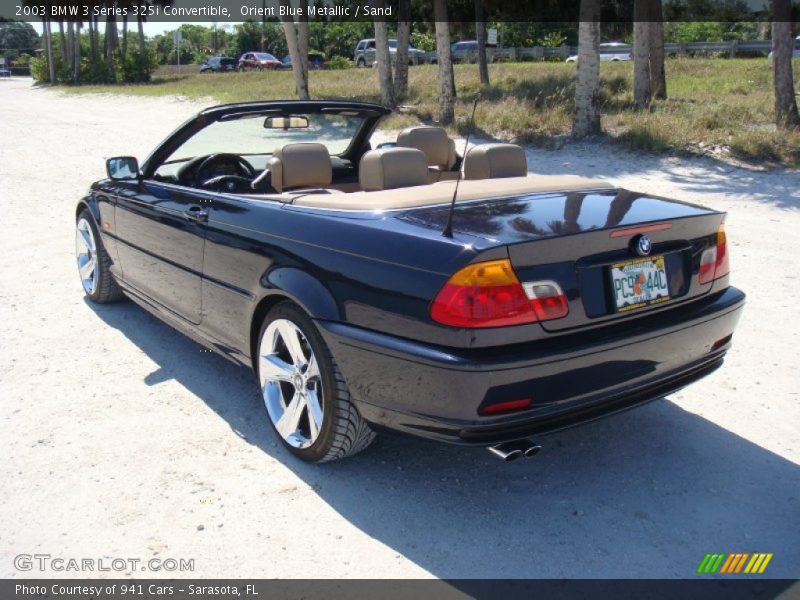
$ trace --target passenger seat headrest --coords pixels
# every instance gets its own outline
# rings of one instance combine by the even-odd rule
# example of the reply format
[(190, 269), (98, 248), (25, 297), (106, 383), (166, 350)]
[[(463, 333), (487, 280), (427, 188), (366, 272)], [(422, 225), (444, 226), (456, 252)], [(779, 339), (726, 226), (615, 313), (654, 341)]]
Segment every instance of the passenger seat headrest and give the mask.
[(527, 175), (527, 164), (524, 150), (519, 146), (513, 144), (493, 143), (476, 146), (469, 150), (463, 160), (463, 166), (464, 178), (469, 180), (514, 177), (522, 177)]
[(422, 151), (426, 157), (428, 165), (437, 167), (441, 169), (451, 169), (457, 161), (454, 141), (447, 135), (446, 130), (440, 127), (423, 126), (421, 127), (413, 127), (405, 129), (398, 134), (397, 141), (397, 146), (402, 147), (415, 148)]
[(365, 153), (361, 159), (359, 166), (359, 177), (361, 188), (365, 191), (382, 190), (405, 187), (424, 185), (428, 185), (428, 171), (426, 158), (424, 153), (418, 149), (394, 147), (372, 150)]
[(290, 143), (274, 151), (268, 165), (271, 175), (271, 185), (279, 193), (286, 189), (302, 187), (321, 187), (330, 186), (332, 179), (332, 166), (330, 156), (326, 146), (319, 143)]

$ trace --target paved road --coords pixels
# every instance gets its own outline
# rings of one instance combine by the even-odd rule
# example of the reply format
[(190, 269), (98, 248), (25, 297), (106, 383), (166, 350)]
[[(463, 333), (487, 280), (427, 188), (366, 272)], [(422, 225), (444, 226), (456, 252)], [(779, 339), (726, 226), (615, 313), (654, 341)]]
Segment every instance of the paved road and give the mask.
[(800, 395), (798, 391), (797, 241), (800, 230), (800, 173), (783, 171), (756, 173), (705, 160), (679, 161), (621, 154), (612, 147), (571, 146), (558, 151), (529, 150), (529, 167), (535, 171), (595, 175), (728, 210), (735, 282), (750, 293), (746, 314), (726, 366), (702, 383), (635, 411), (544, 439), (544, 450), (537, 458), (506, 465), (479, 449), (466, 450), (386, 435), (359, 457), (326, 466), (301, 465), (284, 451), (266, 428), (253, 377), (178, 334), (130, 303), (93, 308), (84, 301), (73, 261), (74, 204), (91, 180), (102, 176), (104, 156), (133, 153), (141, 157), (200, 105), (176, 100), (60, 95), (16, 79), (0, 82), (0, 206), (2, 221), (0, 276), (0, 491), (5, 502), (0, 518), (0, 576), (61, 575), (16, 570), (12, 558), (21, 553), (46, 553), (63, 558), (192, 558), (196, 575), (282, 577), (690, 577), (706, 552), (774, 552), (769, 575), (800, 577)]

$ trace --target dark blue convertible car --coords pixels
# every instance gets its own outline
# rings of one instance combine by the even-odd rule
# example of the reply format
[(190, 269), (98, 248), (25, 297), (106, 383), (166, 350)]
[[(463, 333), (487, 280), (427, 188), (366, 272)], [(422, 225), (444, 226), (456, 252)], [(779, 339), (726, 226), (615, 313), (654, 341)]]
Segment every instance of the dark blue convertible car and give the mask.
[(95, 303), (128, 297), (184, 333), (236, 363), (255, 369), (269, 424), (290, 451), (304, 460), (321, 462), (349, 456), (367, 447), (380, 427), (454, 444), (486, 446), (505, 460), (536, 454), (539, 435), (621, 411), (673, 392), (720, 367), (744, 304), (744, 294), (729, 285), (729, 265), (723, 213), (571, 175), (547, 176), (529, 173), (524, 152), (518, 146), (494, 143), (474, 146), (462, 157), (443, 128), (414, 126), (401, 132), (394, 143), (371, 148), (370, 138), (387, 109), (367, 102), (289, 101), (224, 105), (205, 110), (176, 130), (140, 165), (134, 157), (116, 157), (107, 162), (108, 178), (95, 183), (76, 209), (77, 266), (86, 295)]

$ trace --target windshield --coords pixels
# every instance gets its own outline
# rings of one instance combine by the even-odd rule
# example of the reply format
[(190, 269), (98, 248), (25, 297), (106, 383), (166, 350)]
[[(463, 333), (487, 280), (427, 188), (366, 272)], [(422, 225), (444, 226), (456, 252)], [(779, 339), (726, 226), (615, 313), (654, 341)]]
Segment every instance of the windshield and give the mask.
[(230, 153), (240, 155), (267, 155), (288, 143), (305, 142), (318, 142), (326, 146), (331, 155), (338, 155), (345, 151), (366, 118), (357, 114), (333, 114), (313, 113), (303, 116), (308, 119), (308, 127), (285, 129), (269, 129), (264, 127), (266, 117), (265, 113), (255, 113), (241, 118), (216, 121), (201, 130), (178, 147), (164, 163), (171, 163), (185, 161), (195, 157), (216, 153)]

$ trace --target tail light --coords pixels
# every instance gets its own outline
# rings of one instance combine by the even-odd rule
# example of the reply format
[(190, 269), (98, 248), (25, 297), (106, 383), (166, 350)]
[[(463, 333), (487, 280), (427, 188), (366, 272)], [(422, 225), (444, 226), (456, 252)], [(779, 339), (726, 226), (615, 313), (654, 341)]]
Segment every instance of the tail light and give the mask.
[(730, 270), (729, 257), (727, 246), (727, 240), (723, 225), (721, 225), (717, 233), (716, 240), (716, 245), (705, 250), (701, 256), (699, 272), (699, 279), (700, 283), (707, 283), (720, 278), (728, 274)]
[(475, 328), (508, 326), (562, 317), (568, 312), (566, 299), (556, 282), (537, 282), (521, 284), (507, 258), (467, 265), (452, 276), (439, 292), (431, 305), (430, 316), (435, 321), (449, 326)]

